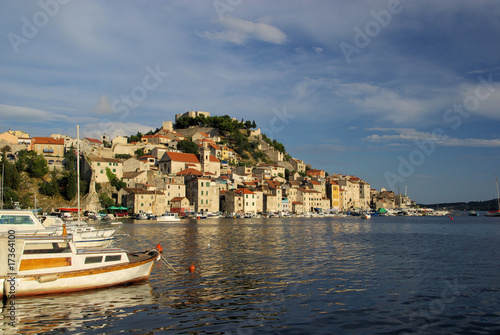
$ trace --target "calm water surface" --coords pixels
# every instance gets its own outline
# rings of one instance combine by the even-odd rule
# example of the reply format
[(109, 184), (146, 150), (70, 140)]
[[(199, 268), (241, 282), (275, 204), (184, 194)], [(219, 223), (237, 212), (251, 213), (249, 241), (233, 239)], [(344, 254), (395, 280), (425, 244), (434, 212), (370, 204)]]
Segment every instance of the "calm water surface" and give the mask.
[[(457, 216), (452, 221), (447, 217), (373, 217), (370, 221), (358, 218), (230, 219), (184, 220), (179, 223), (158, 224), (150, 221), (128, 221), (121, 230), (131, 235), (119, 245), (131, 251), (140, 251), (153, 248), (160, 242), (169, 263), (178, 271), (179, 276), (160, 262), (155, 265), (149, 281), (139, 284), (70, 294), (16, 299), (16, 327), (10, 327), (0, 318), (0, 331), (6, 333), (31, 334), (104, 334), (130, 333), (135, 334), (438, 334), (500, 334), (500, 218)], [(188, 273), (190, 264), (196, 265), (196, 273)], [(9, 313), (4, 305), (1, 315), (5, 317)]]

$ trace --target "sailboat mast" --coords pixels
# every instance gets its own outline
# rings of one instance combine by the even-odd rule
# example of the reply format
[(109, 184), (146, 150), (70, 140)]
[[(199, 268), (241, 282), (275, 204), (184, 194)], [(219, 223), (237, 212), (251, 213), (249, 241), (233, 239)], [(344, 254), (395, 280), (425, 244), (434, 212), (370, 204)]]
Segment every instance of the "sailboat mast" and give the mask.
[(77, 205), (78, 221), (80, 221), (80, 153), (79, 134), (79, 125), (76, 125), (77, 133), (77, 153), (76, 157), (77, 165)]
[(500, 197), (499, 186), (498, 181), (498, 177), (496, 174), (496, 178), (497, 192), (497, 202), (498, 208), (500, 211)]

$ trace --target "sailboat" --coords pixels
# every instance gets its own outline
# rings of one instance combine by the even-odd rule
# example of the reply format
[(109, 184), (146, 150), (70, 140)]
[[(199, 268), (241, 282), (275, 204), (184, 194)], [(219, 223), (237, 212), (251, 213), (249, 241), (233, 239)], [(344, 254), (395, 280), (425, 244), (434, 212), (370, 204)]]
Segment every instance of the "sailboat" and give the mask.
[(497, 210), (492, 210), (485, 214), (485, 216), (492, 217), (500, 217), (500, 194), (499, 190), (498, 177), (496, 177), (497, 193)]

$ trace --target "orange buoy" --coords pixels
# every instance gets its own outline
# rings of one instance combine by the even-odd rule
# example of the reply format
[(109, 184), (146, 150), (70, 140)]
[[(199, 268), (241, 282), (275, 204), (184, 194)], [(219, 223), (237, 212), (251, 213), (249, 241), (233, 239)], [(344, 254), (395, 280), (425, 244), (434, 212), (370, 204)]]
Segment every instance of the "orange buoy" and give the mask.
[(192, 273), (196, 272), (195, 271), (195, 266), (192, 264), (189, 268), (189, 272)]
[(157, 252), (163, 253), (163, 250), (160, 244), (161, 243), (158, 243), (155, 249), (159, 251)]

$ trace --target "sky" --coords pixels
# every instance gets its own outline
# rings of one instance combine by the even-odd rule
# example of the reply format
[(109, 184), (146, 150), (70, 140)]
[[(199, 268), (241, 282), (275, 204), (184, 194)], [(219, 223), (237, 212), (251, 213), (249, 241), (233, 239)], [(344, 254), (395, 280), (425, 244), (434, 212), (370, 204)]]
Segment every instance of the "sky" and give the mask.
[(80, 125), (80, 137), (129, 135), (156, 129), (165, 121), (174, 121), (175, 114), (197, 110), (254, 121), (266, 135), (284, 144), (290, 155), (326, 172), (357, 176), (371, 184), (371, 188), (405, 193), (419, 204), (489, 200), (497, 197), (495, 175), (500, 172), (500, 2), (481, 0), (300, 1), (296, 0), (118, 1), (39, 0), (35, 1), (1, 1), (0, 10), (0, 133), (9, 129), (25, 131), (32, 136), (47, 136), (58, 133), (76, 137), (76, 124)]

